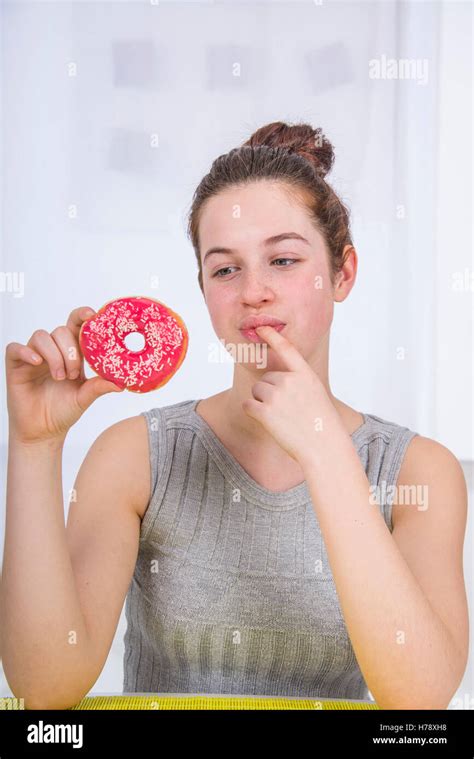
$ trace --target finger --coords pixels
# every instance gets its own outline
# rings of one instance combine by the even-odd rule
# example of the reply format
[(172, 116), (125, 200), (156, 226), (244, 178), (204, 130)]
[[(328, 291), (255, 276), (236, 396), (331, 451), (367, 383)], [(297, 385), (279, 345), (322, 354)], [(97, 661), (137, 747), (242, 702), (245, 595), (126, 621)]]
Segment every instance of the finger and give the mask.
[(273, 392), (273, 386), (267, 382), (258, 381), (253, 385), (251, 389), (253, 397), (257, 400), (263, 402), (268, 401), (271, 399)]
[(68, 327), (60, 325), (54, 329), (51, 335), (61, 352), (63, 357), (67, 375), (71, 379), (75, 379), (80, 375), (82, 364), (82, 355), (79, 348), (79, 344), (72, 332)]
[(270, 371), (266, 372), (260, 377), (259, 381), (264, 382), (275, 385), (279, 384), (283, 379), (284, 377), (288, 375), (288, 369), (283, 371)]
[(81, 328), (85, 321), (94, 316), (97, 313), (91, 307), (87, 307), (78, 307), (71, 312), (68, 318), (66, 325), (75, 337), (79, 346), (80, 357), (81, 361), (79, 379), (83, 382), (87, 379), (85, 373), (83, 355), (80, 346), (79, 339)]
[(13, 341), (6, 346), (5, 355), (5, 361), (7, 368), (11, 366), (15, 366), (22, 363), (26, 363), (34, 365), (40, 365), (42, 361), (42, 357), (27, 346)]
[(254, 329), (260, 337), (261, 336), (282, 360), (288, 370), (297, 370), (308, 364), (297, 349), (286, 337), (269, 325), (258, 327)]
[[(66, 369), (63, 357), (61, 352), (53, 339), (46, 330), (39, 329), (35, 331), (29, 340), (27, 345), (32, 348), (47, 361), (51, 375), (55, 379), (64, 379), (66, 375)], [(61, 371), (64, 376), (60, 376)]]
[(262, 413), (265, 407), (263, 403), (259, 401), (252, 398), (248, 398), (243, 401), (241, 405), (244, 412), (249, 416), (259, 422), (262, 423), (263, 418)]
[(77, 340), (79, 340), (79, 335), (81, 327), (83, 322), (95, 315), (96, 313), (92, 308), (83, 306), (85, 307), (79, 307), (73, 310), (70, 314), (66, 323), (67, 328), (70, 330)]
[(77, 401), (82, 411), (85, 411), (96, 399), (102, 395), (113, 392), (121, 392), (125, 389), (118, 386), (111, 382), (100, 377), (94, 377), (84, 382), (79, 388), (77, 396)]

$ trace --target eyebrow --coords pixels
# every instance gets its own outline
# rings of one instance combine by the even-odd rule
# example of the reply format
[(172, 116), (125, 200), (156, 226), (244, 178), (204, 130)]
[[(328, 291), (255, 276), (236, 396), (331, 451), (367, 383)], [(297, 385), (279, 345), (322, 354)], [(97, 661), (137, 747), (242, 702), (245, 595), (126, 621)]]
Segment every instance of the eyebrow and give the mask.
[[(287, 239), (293, 239), (301, 241), (308, 245), (310, 244), (307, 239), (295, 232), (286, 232), (271, 237), (265, 240), (262, 244), (266, 247), (276, 244)], [(236, 253), (237, 251), (230, 248), (219, 246), (209, 248), (204, 257), (203, 262), (204, 263), (208, 257), (213, 254), (225, 253)]]

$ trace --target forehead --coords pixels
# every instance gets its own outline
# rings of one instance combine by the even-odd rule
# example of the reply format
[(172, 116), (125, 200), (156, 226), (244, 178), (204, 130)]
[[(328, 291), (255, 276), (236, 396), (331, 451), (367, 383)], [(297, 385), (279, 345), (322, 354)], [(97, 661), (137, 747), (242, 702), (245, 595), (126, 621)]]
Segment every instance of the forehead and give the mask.
[(242, 187), (229, 188), (212, 197), (206, 202), (201, 215), (199, 229), (199, 245), (202, 256), (209, 247), (219, 245), (239, 249), (247, 244), (258, 245), (265, 239), (281, 232), (290, 230), (298, 233), (315, 244), (319, 239), (319, 234), (312, 223), (307, 210), (300, 199), (289, 189), (284, 188), (280, 185), (265, 181)]

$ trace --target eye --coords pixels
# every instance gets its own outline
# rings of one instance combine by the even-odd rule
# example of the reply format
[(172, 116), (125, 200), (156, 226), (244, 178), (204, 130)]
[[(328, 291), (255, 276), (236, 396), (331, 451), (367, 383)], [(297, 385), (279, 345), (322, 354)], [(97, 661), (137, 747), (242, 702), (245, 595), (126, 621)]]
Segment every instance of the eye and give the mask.
[[(285, 258), (277, 258), (279, 259), (275, 259), (272, 263), (275, 263), (275, 261), (289, 261), (293, 263), (297, 262), (297, 259)], [(278, 268), (282, 268), (282, 267), (278, 267)], [(287, 268), (285, 267), (283, 267), (283, 268)]]
[[(222, 276), (227, 276), (225, 275), (221, 275), (221, 272), (224, 272), (234, 267), (225, 267), (218, 270), (211, 276), (215, 277), (222, 278)], [(300, 261), (298, 259), (284, 258), (277, 258), (272, 261), (272, 263), (274, 263), (278, 261), (288, 261), (292, 263), (296, 263)], [(280, 266), (276, 268), (289, 268), (285, 266), (281, 267)]]
[(218, 277), (220, 274), (220, 273), (229, 269), (233, 267), (225, 267), (221, 269), (220, 269), (213, 274), (212, 276), (214, 277)]

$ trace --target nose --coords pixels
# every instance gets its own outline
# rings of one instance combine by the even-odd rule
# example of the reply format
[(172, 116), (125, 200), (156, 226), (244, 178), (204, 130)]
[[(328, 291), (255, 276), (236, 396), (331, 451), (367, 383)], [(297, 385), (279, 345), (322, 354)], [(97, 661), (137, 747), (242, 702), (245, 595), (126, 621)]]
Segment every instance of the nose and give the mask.
[(265, 275), (260, 271), (248, 271), (240, 278), (241, 288), (241, 299), (244, 304), (254, 305), (262, 302), (267, 302), (273, 300), (274, 294)]

